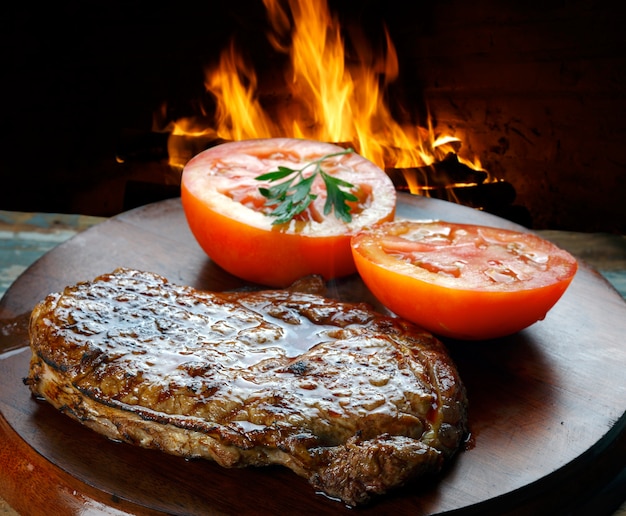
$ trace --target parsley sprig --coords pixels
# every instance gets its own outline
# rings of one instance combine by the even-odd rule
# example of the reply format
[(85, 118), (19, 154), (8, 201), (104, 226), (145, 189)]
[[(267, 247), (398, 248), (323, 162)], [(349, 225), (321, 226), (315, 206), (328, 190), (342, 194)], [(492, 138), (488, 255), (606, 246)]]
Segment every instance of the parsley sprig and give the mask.
[[(269, 215), (275, 218), (273, 225), (286, 223), (307, 209), (311, 202), (317, 198), (316, 194), (311, 193), (311, 187), (316, 177), (320, 175), (324, 182), (327, 194), (323, 212), (325, 216), (334, 211), (336, 217), (345, 222), (350, 222), (352, 218), (347, 201), (358, 201), (357, 197), (349, 191), (354, 185), (341, 179), (328, 174), (322, 168), (322, 163), (331, 158), (352, 153), (354, 149), (350, 148), (340, 152), (325, 155), (316, 160), (309, 162), (299, 169), (293, 169), (279, 165), (278, 170), (266, 173), (255, 178), (256, 180), (274, 182), (286, 179), (268, 188), (263, 187), (259, 188), (260, 193), (267, 199), (265, 205), (274, 207)], [(305, 178), (302, 172), (314, 166), (313, 174)]]

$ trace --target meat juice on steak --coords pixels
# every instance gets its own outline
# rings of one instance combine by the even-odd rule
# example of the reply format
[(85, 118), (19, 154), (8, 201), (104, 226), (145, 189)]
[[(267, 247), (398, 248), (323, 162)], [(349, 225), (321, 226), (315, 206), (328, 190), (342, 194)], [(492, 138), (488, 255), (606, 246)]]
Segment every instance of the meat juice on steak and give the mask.
[(30, 323), (32, 356), (27, 384), (35, 396), (42, 397), (65, 414), (108, 438), (189, 458), (207, 458), (225, 467), (283, 465), (304, 478), (316, 489), (349, 505), (358, 505), (422, 475), (435, 475), (459, 449), (467, 430), (467, 399), (461, 378), (440, 340), (411, 323), (375, 312), (368, 304), (339, 302), (316, 294), (287, 290), (217, 293), (176, 285), (153, 273), (122, 268), (51, 294), (34, 308)]

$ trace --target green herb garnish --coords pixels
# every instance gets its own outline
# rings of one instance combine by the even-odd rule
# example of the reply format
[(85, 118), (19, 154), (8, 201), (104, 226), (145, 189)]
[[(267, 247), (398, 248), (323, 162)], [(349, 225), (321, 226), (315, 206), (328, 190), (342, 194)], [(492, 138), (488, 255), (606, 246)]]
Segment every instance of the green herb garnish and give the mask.
[[(260, 193), (267, 199), (265, 205), (274, 207), (273, 211), (268, 214), (274, 218), (273, 225), (286, 223), (307, 209), (311, 202), (316, 199), (318, 195), (310, 193), (311, 187), (317, 175), (321, 176), (325, 184), (327, 195), (323, 213), (327, 216), (333, 210), (336, 217), (345, 222), (350, 222), (352, 218), (347, 201), (358, 201), (357, 197), (347, 190), (354, 188), (351, 183), (327, 174), (322, 168), (322, 162), (330, 158), (353, 153), (354, 149), (347, 149), (340, 152), (325, 155), (318, 159), (308, 163), (301, 168), (296, 170), (279, 165), (278, 170), (266, 173), (255, 178), (259, 180), (266, 180), (271, 183), (284, 179), (284, 181), (268, 188), (263, 187), (259, 188)], [(313, 166), (315, 171), (307, 178), (303, 177), (303, 172)]]

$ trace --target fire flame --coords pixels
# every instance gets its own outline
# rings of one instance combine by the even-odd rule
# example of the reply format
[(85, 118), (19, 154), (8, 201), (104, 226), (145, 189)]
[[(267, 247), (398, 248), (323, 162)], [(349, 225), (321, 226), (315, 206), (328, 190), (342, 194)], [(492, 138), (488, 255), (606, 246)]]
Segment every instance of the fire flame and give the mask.
[[(298, 137), (349, 145), (362, 155), (385, 169), (402, 169), (428, 166), (459, 150), (461, 141), (454, 136), (437, 134), (429, 118), (427, 128), (398, 122), (393, 117), (385, 99), (387, 88), (399, 75), (398, 57), (393, 43), (385, 27), (385, 50), (374, 52), (363, 40), (354, 45), (358, 55), (348, 58), (340, 24), (323, 0), (263, 0), (271, 27), (268, 40), (276, 52), (288, 55), (290, 65), (285, 72), (284, 82), (288, 92), (286, 105), (274, 112), (261, 102), (258, 79), (254, 70), (238, 52), (234, 42), (222, 52), (217, 67), (205, 70), (205, 88), (217, 101), (212, 127), (207, 127), (205, 118), (183, 118), (172, 123), (168, 147), (171, 165), (182, 167), (198, 148), (189, 149), (190, 136), (200, 142), (222, 140), (226, 141), (270, 137)], [(420, 179), (414, 175), (406, 178), (411, 192), (419, 190)], [(478, 160), (469, 161), (457, 158), (475, 170), (483, 170)], [(287, 3), (289, 12), (282, 6)]]

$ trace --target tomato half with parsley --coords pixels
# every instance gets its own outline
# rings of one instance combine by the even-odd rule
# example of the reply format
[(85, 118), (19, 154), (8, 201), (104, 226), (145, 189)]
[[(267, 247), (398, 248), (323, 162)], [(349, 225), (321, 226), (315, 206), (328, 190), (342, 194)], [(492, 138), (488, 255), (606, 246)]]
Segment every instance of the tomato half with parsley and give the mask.
[[(323, 213), (327, 194), (323, 180), (318, 175), (311, 185), (311, 193), (317, 196), (304, 211), (285, 223), (276, 224), (260, 188), (268, 188), (272, 184), (255, 178), (283, 167), (296, 170), (325, 156), (346, 150), (333, 144), (295, 138), (269, 138), (229, 142), (210, 148), (193, 157), (184, 167), (181, 185), (181, 199), (188, 225), (199, 244), (213, 261), (231, 274), (255, 283), (276, 287), (284, 287), (307, 275), (318, 274), (327, 280), (356, 273), (350, 245), (350, 237), (364, 227), (395, 218), (396, 193), (392, 182), (384, 171), (370, 161), (353, 152), (326, 159), (320, 164), (324, 172), (353, 186), (350, 190), (355, 199), (348, 202), (351, 220), (346, 222), (332, 212)], [(309, 167), (303, 171), (304, 178), (310, 176), (315, 168)]]
[(435, 221), (397, 220), (358, 233), (352, 240), (353, 255), (359, 272), (365, 284), (379, 301), (397, 315), (414, 322), (435, 334), (465, 340), (489, 339), (513, 334), (544, 318), (568, 287), (577, 270), (577, 260), (567, 252), (534, 234), (483, 226)]

